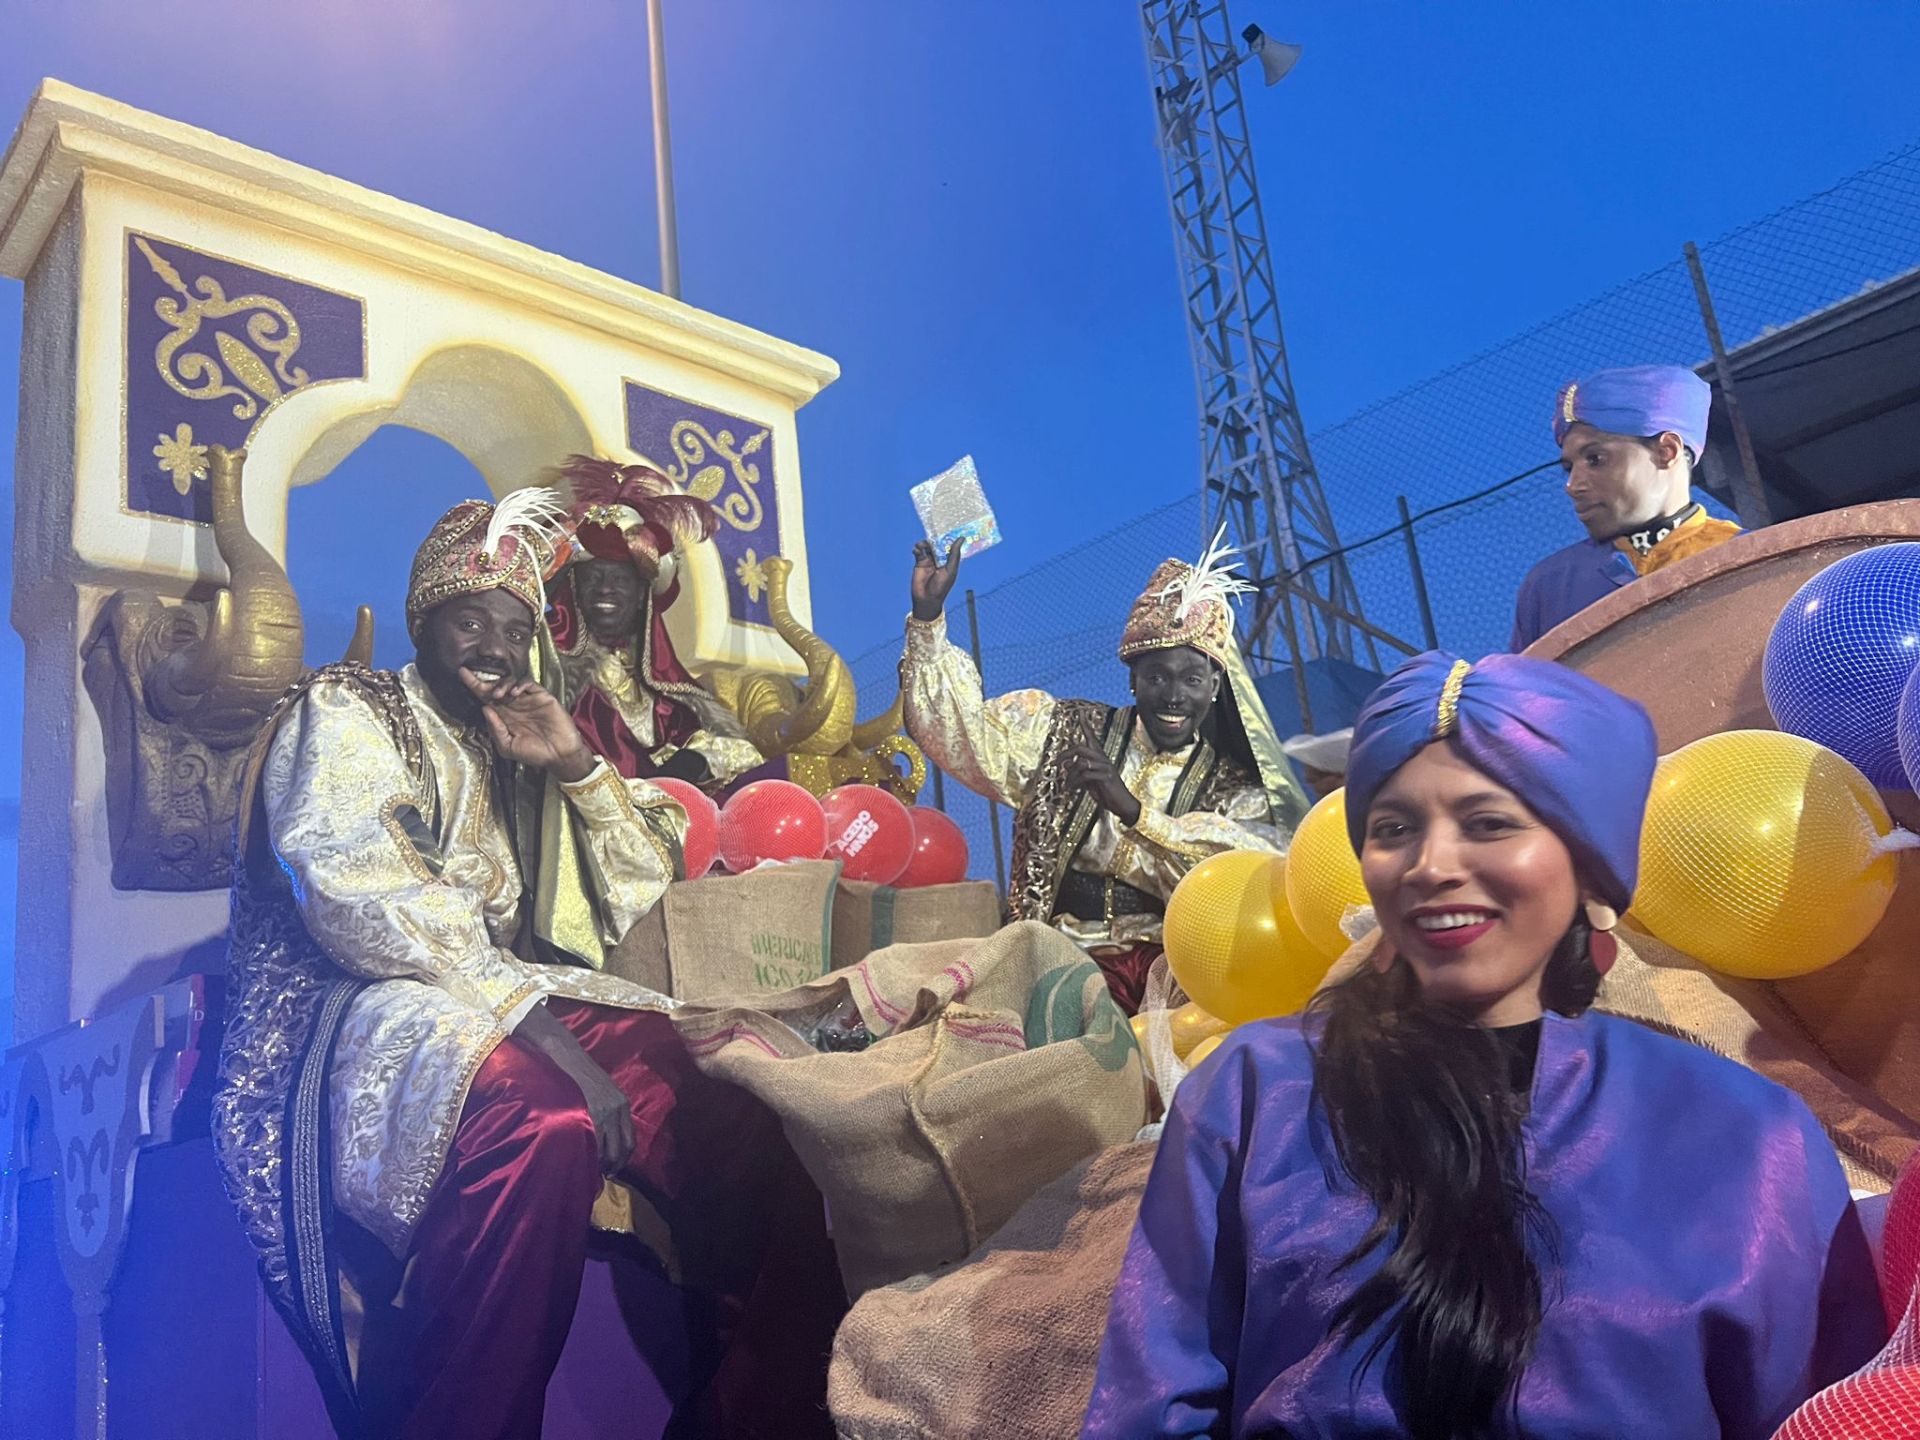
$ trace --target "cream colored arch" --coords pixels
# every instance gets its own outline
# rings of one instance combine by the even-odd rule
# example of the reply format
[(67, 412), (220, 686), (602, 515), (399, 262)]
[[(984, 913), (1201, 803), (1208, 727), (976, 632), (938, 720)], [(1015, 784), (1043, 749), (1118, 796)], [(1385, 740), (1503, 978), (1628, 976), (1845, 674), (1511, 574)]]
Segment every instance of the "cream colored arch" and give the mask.
[(674, 639), (690, 667), (801, 673), (803, 665), (766, 621), (763, 562), (778, 555), (791, 562), (790, 605), (804, 625), (812, 614), (795, 412), (839, 373), (830, 359), (601, 272), (194, 128), (49, 80), (40, 87), (0, 165), (0, 274), (25, 280), (13, 621), (26, 643), (28, 695), (22, 816), (16, 1035), (27, 1038), (77, 1015), (226, 926), (225, 900), (215, 893), (116, 892), (108, 876), (102, 732), (81, 685), (79, 647), (117, 589), (202, 598), (228, 578), (205, 519), (205, 447), (248, 446), (246, 511), (260, 541), (283, 558), (289, 489), (317, 482), (381, 424), (409, 425), (440, 437), (470, 459), (498, 494), (574, 449), (665, 461), (733, 518), (685, 564)]
[[(267, 546), (284, 559), (289, 490), (322, 482), (379, 428), (395, 424), (440, 438), (475, 466), (494, 497), (533, 482), (562, 456), (607, 448), (593, 432), (576, 397), (526, 357), (482, 343), (452, 344), (425, 356), (393, 397), (374, 396), (366, 385), (319, 386), (292, 396), (268, 418), (250, 444), (247, 505), (253, 528)], [(707, 669), (726, 652), (728, 623), (722, 562), (709, 543), (682, 559), (682, 597), (666, 617), (677, 653), (696, 658), (697, 668)], [(800, 659), (788, 650), (755, 667), (796, 672)], [(378, 617), (384, 624), (398, 623), (400, 617)]]

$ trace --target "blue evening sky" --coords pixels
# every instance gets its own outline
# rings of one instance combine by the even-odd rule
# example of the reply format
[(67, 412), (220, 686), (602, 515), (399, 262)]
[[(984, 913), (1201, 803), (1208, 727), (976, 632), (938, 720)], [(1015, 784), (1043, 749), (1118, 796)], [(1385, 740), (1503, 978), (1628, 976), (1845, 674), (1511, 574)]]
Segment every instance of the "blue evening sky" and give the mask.
[[(686, 300), (836, 357), (845, 377), (800, 415), (818, 629), (851, 654), (887, 634), (900, 614), (913, 519), (905, 489), (972, 451), (1008, 539), (970, 571), (988, 585), (1195, 486), (1195, 402), (1136, 4), (1113, 0), (666, 0)], [(1635, 0), (1582, 4), (1235, 0), (1234, 18), (1306, 45), (1305, 59), (1282, 88), (1250, 93), (1294, 376), (1314, 431), (1705, 240), (1827, 185), (1920, 134), (1920, 8), (1887, 0)], [(657, 276), (641, 0), (341, 0), (277, 6), (226, 0), (0, 0), (0, 127), (11, 127), (41, 75), (54, 75), (639, 281)], [(294, 504), (294, 574), (315, 613), (315, 651), (333, 648), (350, 599), (381, 605), (385, 658), (395, 658), (405, 558), (433, 514), (477, 485), (462, 461), (437, 441), (388, 430)], [(17, 793), (20, 646), (0, 636), (0, 803)], [(17, 383), (19, 284), (0, 280), (0, 391)], [(15, 407), (2, 405), (0, 455), (11, 456)]]

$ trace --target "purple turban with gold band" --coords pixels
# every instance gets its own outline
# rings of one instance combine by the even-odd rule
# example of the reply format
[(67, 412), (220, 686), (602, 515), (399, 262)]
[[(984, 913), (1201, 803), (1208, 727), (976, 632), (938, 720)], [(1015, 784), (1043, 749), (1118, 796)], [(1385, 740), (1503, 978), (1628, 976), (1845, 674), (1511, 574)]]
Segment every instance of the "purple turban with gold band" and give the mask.
[(1559, 445), (1573, 425), (1580, 422), (1610, 434), (1648, 438), (1670, 431), (1678, 435), (1697, 459), (1704, 451), (1712, 391), (1708, 383), (1686, 367), (1667, 365), (1644, 365), (1603, 370), (1583, 380), (1565, 385), (1559, 393), (1554, 416), (1554, 438)]
[(1355, 724), (1347, 772), (1347, 821), (1356, 854), (1362, 849), (1369, 809), (1378, 793), (1396, 771), (1430, 743), (1447, 739), (1472, 766), (1514, 794), (1568, 845), (1582, 880), (1607, 904), (1622, 913), (1629, 907), (1637, 878), (1642, 824), (1658, 754), (1653, 723), (1640, 705), (1561, 664), (1512, 655), (1495, 655), (1476, 665), (1435, 650), (1407, 660), (1371, 694)]
[(546, 608), (545, 584), (565, 562), (570, 551), (570, 532), (566, 524), (566, 508), (557, 493), (544, 487), (527, 487), (509, 493), (496, 504), (470, 499), (454, 506), (437, 521), (415, 554), (407, 592), (406, 613), (409, 635), (417, 642), (424, 617), (434, 608), (454, 596), (503, 589), (526, 603), (537, 621)]

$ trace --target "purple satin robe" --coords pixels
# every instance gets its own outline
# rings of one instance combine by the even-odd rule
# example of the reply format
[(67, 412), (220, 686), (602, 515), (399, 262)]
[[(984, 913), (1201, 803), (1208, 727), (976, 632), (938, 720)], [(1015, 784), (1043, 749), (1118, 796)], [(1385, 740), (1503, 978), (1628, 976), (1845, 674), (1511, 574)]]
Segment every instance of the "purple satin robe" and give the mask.
[[(1548, 1306), (1513, 1414), (1497, 1433), (1537, 1440), (1764, 1440), (1804, 1398), (1870, 1359), (1886, 1336), (1870, 1253), (1832, 1146), (1797, 1095), (1727, 1060), (1616, 1017), (1547, 1015), (1542, 1028), (1529, 1117), (1522, 1128), (1530, 1188), (1558, 1228), (1559, 1265), (1541, 1264)], [(1338, 1169), (1323, 1112), (1309, 1110), (1313, 1058), (1298, 1020), (1242, 1026), (1178, 1090), (1114, 1297), (1083, 1436), (1111, 1440), (1164, 1436), (1390, 1437), (1405, 1433), (1382, 1383), (1386, 1357), (1357, 1375), (1365, 1344), (1335, 1344), (1326, 1335), (1329, 1313), (1381, 1260), (1378, 1249), (1348, 1272), (1334, 1273), (1376, 1213)]]
[(1518, 654), (1550, 629), (1640, 577), (1631, 559), (1611, 543), (1585, 539), (1542, 558), (1525, 576), (1517, 596), (1514, 622), (1508, 649)]

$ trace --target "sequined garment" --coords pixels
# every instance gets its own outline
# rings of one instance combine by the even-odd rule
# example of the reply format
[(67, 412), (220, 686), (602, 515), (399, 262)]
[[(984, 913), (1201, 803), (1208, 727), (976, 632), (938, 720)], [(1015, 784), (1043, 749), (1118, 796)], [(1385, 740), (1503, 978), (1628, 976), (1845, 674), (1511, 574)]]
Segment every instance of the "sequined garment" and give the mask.
[(264, 1288), (313, 1364), (337, 1427), (350, 1434), (354, 1416), (351, 1375), (329, 1239), (332, 1230), (326, 1152), (326, 1060), (359, 981), (332, 964), (302, 924), (286, 872), (278, 866), (257, 813), (258, 782), (269, 742), (281, 720), (319, 680), (354, 693), (378, 719), (416, 787), (428, 783), (420, 732), (397, 675), (338, 664), (297, 683), (268, 718), (249, 756), (241, 797), (230, 929), (230, 968), (217, 1081), (212, 1100), (212, 1138), (227, 1195), (258, 1258)]
[[(970, 658), (947, 641), (944, 618), (929, 622), (909, 620), (901, 672), (907, 730), (933, 763), (973, 791), (1016, 810), (1016, 848), (1009, 902), (1017, 916), (1049, 919), (1084, 946), (1129, 945), (1159, 938), (1158, 914), (1054, 915), (1053, 900), (1068, 869), (1091, 872), (1164, 901), (1192, 865), (1213, 854), (1240, 848), (1283, 853), (1286, 835), (1274, 825), (1270, 799), (1261, 785), (1223, 757), (1213, 757), (1201, 741), (1179, 751), (1157, 752), (1138, 719), (1110, 729), (1111, 717), (1132, 715), (1094, 702), (1059, 700), (1035, 689), (986, 700)], [(1072, 721), (1085, 717), (1104, 738), (1123, 781), (1143, 806), (1133, 827), (1067, 792), (1059, 759), (1070, 739)]]
[[(549, 994), (627, 1008), (667, 1009), (670, 1000), (615, 977), (577, 966), (532, 963), (523, 925), (523, 869), (501, 795), (508, 784), (484, 735), (447, 719), (411, 665), (397, 679), (421, 750), (411, 766), (390, 725), (367, 701), (361, 684), (326, 677), (314, 682), (280, 720), (265, 751), (258, 794), (272, 855), (291, 882), (304, 930), (342, 974), (364, 981), (342, 1018), (328, 1075), (333, 1202), (401, 1255), (435, 1184), (474, 1071), (533, 1004)], [(578, 784), (561, 785), (601, 922), (614, 942), (657, 901), (675, 871), (683, 812), (646, 782), (622, 780), (603, 764)], [(232, 963), (241, 990), (253, 958), (236, 947)]]
[[(590, 686), (607, 700), (651, 766), (660, 766), (681, 750), (695, 752), (706, 762), (712, 784), (723, 784), (762, 764), (765, 759), (731, 711), (697, 683), (651, 684), (641, 678), (642, 669), (650, 669), (651, 654), (617, 653), (583, 632), (570, 650), (559, 652), (563, 698), (581, 721), (579, 699)], [(679, 739), (664, 733), (658, 718), (663, 698), (687, 711), (696, 727)], [(588, 731), (590, 741), (599, 739)]]

